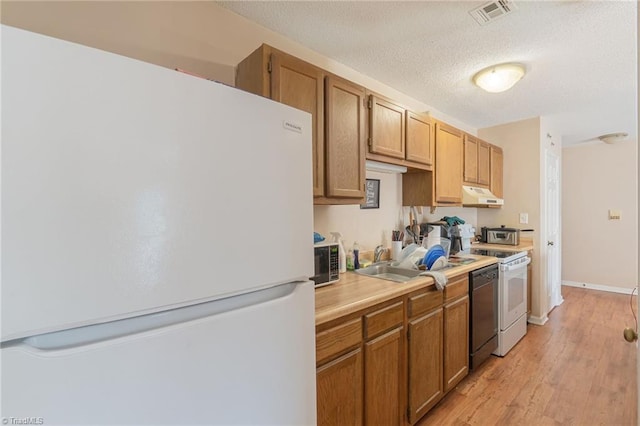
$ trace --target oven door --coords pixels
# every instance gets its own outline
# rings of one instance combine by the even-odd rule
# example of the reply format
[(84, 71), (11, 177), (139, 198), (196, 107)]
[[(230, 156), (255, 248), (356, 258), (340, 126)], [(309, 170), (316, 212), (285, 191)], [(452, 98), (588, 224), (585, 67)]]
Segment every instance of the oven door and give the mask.
[(500, 277), (501, 307), (500, 326), (501, 330), (505, 330), (526, 312), (527, 304), (527, 265), (532, 261), (528, 256), (525, 261), (514, 265), (504, 264), (500, 265)]

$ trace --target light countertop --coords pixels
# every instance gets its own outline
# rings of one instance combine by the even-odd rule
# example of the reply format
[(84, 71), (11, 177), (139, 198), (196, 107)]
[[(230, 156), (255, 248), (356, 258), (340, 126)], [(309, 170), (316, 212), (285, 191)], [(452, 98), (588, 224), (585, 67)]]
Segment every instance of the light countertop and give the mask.
[[(315, 289), (315, 322), (317, 326), (386, 301), (435, 284), (432, 277), (417, 277), (405, 283), (400, 283), (362, 275), (349, 271), (340, 275), (340, 281), (336, 283)], [(443, 273), (449, 278), (459, 275), (493, 264), (497, 263), (497, 259), (493, 257), (470, 255), (464, 255), (464, 257), (476, 258), (475, 262), (448, 269)]]

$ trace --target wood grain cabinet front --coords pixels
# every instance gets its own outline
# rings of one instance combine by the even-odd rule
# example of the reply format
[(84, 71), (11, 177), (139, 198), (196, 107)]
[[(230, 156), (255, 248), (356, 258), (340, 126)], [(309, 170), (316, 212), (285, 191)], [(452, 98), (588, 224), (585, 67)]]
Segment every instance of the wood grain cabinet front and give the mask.
[(471, 135), (464, 133), (464, 158), (463, 179), (464, 183), (474, 186), (489, 187), (490, 183), (490, 144), (479, 139)]
[(405, 382), (403, 378), (404, 364), (404, 306), (402, 301), (398, 301), (390, 305), (364, 315), (366, 340), (365, 345), (365, 385), (364, 390), (365, 424), (399, 425), (403, 423), (403, 386)]
[(274, 100), (310, 113), (312, 117), (312, 159), (314, 204), (361, 204), (364, 200), (365, 161), (364, 156), (365, 132), (366, 121), (364, 88), (335, 76), (328, 72), (291, 55), (287, 54), (268, 45), (263, 44), (246, 58), (238, 64), (236, 74), (236, 87)]
[(363, 425), (363, 363), (362, 348), (358, 348), (346, 354), (341, 357), (322, 366), (317, 369), (316, 383), (317, 387), (317, 424), (322, 426)]
[(469, 279), (468, 274), (456, 276), (449, 280), (444, 290), (444, 330), (443, 334), (444, 350), (444, 389), (445, 393), (452, 389), (468, 374), (469, 368)]
[(369, 93), (368, 98), (369, 115), (368, 138), (368, 150), (366, 155), (368, 159), (404, 166), (414, 169), (432, 170), (434, 153), (433, 132), (433, 127), (430, 115), (411, 111), (398, 103), (381, 95)]
[(503, 153), (502, 148), (492, 145), (490, 147), (490, 190), (495, 196), (499, 198), (503, 198)]
[(404, 206), (462, 206), (463, 158), (464, 148), (462, 131), (442, 122), (435, 120), (434, 130), (435, 149), (433, 172), (412, 170), (402, 175), (403, 182), (402, 187), (403, 192), (402, 197)]
[(409, 423), (414, 424), (436, 404), (444, 396), (443, 379), (443, 309), (441, 303), (436, 309), (410, 320), (408, 324), (408, 419)]

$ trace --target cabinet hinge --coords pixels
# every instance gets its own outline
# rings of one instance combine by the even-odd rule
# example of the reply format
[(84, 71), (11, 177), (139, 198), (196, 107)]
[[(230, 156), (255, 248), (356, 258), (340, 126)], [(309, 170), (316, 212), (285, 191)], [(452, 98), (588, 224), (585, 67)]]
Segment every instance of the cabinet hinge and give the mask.
[(370, 97), (368, 100), (368, 104), (367, 104), (369, 109), (371, 109), (373, 105), (372, 99)]
[(267, 65), (267, 69), (268, 73), (271, 73), (272, 71), (272, 61), (270, 58)]
[(370, 137), (369, 136), (367, 140), (368, 142), (368, 146), (372, 146), (372, 138)]
[(411, 417), (411, 407), (408, 407), (407, 410), (407, 422)]

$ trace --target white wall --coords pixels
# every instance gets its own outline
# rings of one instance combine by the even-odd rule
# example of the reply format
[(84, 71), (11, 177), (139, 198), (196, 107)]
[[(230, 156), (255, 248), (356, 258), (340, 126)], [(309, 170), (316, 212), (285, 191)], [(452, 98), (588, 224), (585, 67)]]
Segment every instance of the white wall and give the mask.
[[(638, 282), (638, 210), (637, 141), (633, 140), (611, 145), (600, 143), (563, 148), (563, 198), (562, 203), (563, 218), (562, 280), (566, 281), (622, 288), (634, 288)], [(621, 220), (608, 220), (608, 209), (615, 209), (621, 212)]]
[[(396, 100), (417, 111), (427, 111), (433, 116), (475, 135), (476, 129), (369, 77), (309, 49), (210, 2), (46, 2), (2, 1), (2, 23), (99, 48), (169, 68), (181, 68), (233, 86), (236, 65), (264, 42), (327, 70)], [(408, 208), (402, 208), (400, 175), (370, 173), (369, 177), (381, 179), (380, 209), (360, 210), (359, 206), (316, 206), (314, 210), (316, 231), (328, 237), (328, 231), (341, 231), (348, 245), (357, 240), (365, 251), (382, 243), (389, 245), (391, 230), (408, 224)], [(433, 215), (425, 214), (421, 221), (436, 220), (446, 215), (456, 215), (476, 224), (476, 209), (439, 209)]]
[[(390, 248), (391, 230), (403, 230), (405, 226), (409, 225), (409, 207), (402, 207), (402, 175), (372, 172), (368, 171), (367, 178), (380, 179), (380, 209), (362, 209), (357, 205), (331, 206), (314, 206), (314, 230), (330, 240), (330, 231), (339, 231), (343, 236), (346, 248), (351, 247), (354, 241), (358, 242), (362, 250), (373, 250), (379, 243)], [(434, 213), (430, 213), (430, 207), (418, 207), (418, 223), (439, 221), (443, 216), (456, 216), (475, 226), (477, 217), (475, 208), (438, 207)]]
[[(532, 284), (531, 316), (538, 322), (546, 321), (548, 310), (546, 304), (546, 290), (541, 279), (544, 268), (541, 247), (541, 156), (540, 152), (541, 138), (541, 117), (537, 117), (482, 129), (477, 132), (479, 137), (503, 148), (504, 162), (503, 175), (505, 205), (500, 209), (478, 209), (478, 227), (484, 226), (493, 227), (501, 225), (517, 228), (533, 228), (534, 232), (520, 234), (524, 237), (533, 239), (534, 250), (532, 258), (533, 272)], [(528, 213), (529, 219), (528, 224), (519, 224), (519, 213)]]

